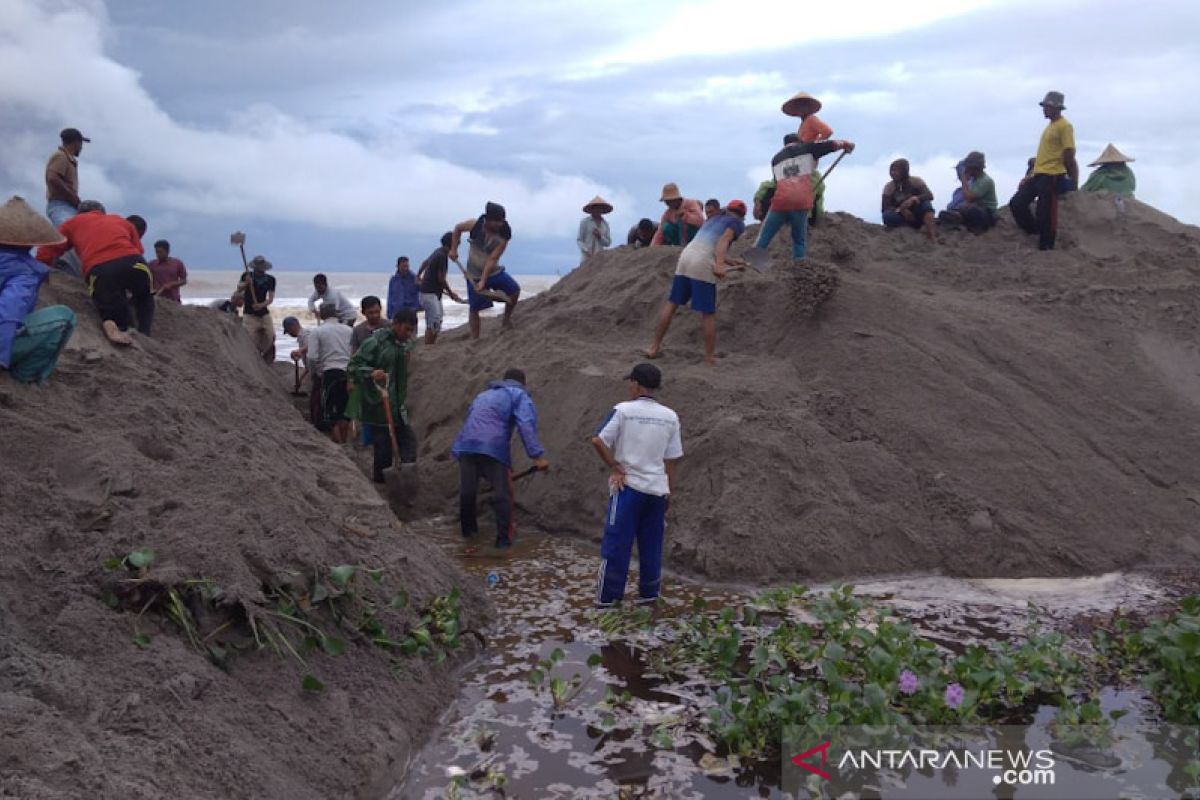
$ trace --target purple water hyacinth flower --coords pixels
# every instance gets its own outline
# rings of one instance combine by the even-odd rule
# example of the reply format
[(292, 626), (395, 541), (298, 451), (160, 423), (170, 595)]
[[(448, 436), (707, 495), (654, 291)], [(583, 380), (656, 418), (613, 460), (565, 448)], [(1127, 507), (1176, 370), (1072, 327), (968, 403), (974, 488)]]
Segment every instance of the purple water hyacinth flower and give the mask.
[(911, 670), (904, 670), (899, 677), (899, 688), (900, 692), (906, 695), (912, 695), (919, 689), (919, 682), (917, 677)]
[(963, 702), (965, 692), (962, 686), (957, 683), (952, 683), (947, 685), (944, 696), (944, 702), (947, 707), (953, 709), (957, 709)]

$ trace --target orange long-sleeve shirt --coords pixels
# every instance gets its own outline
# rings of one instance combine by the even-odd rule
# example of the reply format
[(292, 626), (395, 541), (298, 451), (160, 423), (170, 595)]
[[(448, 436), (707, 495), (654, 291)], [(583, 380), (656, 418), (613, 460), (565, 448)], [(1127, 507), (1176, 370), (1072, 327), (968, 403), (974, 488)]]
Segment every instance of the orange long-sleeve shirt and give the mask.
[(133, 225), (120, 216), (93, 211), (76, 215), (59, 226), (59, 232), (67, 238), (65, 243), (38, 247), (36, 258), (47, 265), (53, 264), (56, 258), (74, 248), (81, 260), (83, 277), (87, 277), (91, 269), (97, 265), (123, 257), (143, 254), (143, 247), (139, 235)]

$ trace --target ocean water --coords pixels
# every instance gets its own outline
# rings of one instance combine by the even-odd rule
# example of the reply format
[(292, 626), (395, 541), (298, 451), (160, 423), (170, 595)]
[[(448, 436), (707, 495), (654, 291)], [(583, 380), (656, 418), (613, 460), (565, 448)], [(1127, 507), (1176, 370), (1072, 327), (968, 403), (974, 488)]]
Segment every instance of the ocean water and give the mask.
[[(313, 290), (311, 279), (313, 272), (272, 272), (277, 281), (276, 296), (271, 308), (276, 334), (276, 358), (280, 361), (289, 361), (288, 355), (295, 347), (295, 340), (282, 332), (282, 320), (288, 316), (296, 316), (306, 328), (315, 325), (316, 320), (308, 309), (308, 299)], [(184, 304), (207, 305), (229, 299), (241, 277), (241, 270), (188, 270), (188, 284), (180, 290)], [(344, 294), (357, 305), (363, 296), (376, 295), (386, 304), (387, 287), (392, 271), (382, 272), (325, 272), (333, 287)], [(513, 273), (513, 277), (520, 284), (522, 301), (546, 290), (559, 279), (554, 275), (520, 275)], [(444, 313), (443, 332), (465, 325), (468, 320), (468, 306), (443, 298)], [(461, 274), (449, 276), (450, 284), (459, 295), (466, 297), (466, 284)], [(497, 304), (482, 315), (495, 316), (501, 314), (504, 306)], [(418, 314), (418, 335), (424, 334), (424, 314)]]

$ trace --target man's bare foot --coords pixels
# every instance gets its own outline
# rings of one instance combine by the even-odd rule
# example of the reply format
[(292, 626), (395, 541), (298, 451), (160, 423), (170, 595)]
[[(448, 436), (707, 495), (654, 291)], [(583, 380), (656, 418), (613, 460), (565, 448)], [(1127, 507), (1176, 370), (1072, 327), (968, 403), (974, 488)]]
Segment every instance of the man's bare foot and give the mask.
[(127, 333), (120, 331), (116, 323), (111, 320), (107, 320), (102, 323), (102, 330), (110, 342), (116, 345), (127, 346), (132, 344), (132, 339)]
[(652, 348), (648, 348), (643, 354), (646, 358), (652, 359), (656, 359), (660, 358), (662, 354), (661, 349)]
[(716, 366), (717, 362), (715, 356), (707, 356), (703, 359), (708, 366)]

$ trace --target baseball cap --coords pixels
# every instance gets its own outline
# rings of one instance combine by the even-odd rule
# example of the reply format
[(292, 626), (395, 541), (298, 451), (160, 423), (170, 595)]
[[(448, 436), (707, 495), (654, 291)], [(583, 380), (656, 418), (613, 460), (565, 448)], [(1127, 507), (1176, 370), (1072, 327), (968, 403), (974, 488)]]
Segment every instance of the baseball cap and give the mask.
[(83, 135), (78, 129), (72, 128), (65, 128), (60, 133), (60, 138), (63, 144), (67, 144), (78, 141), (91, 143), (91, 140)]
[(635, 365), (631, 371), (625, 378), (627, 380), (634, 380), (641, 386), (648, 389), (656, 389), (660, 387), (662, 382), (662, 375), (660, 370), (655, 366), (651, 364), (643, 362)]
[(734, 212), (744, 217), (747, 212), (747, 207), (745, 203), (739, 199), (736, 199), (729, 201), (726, 207), (729, 211)]

